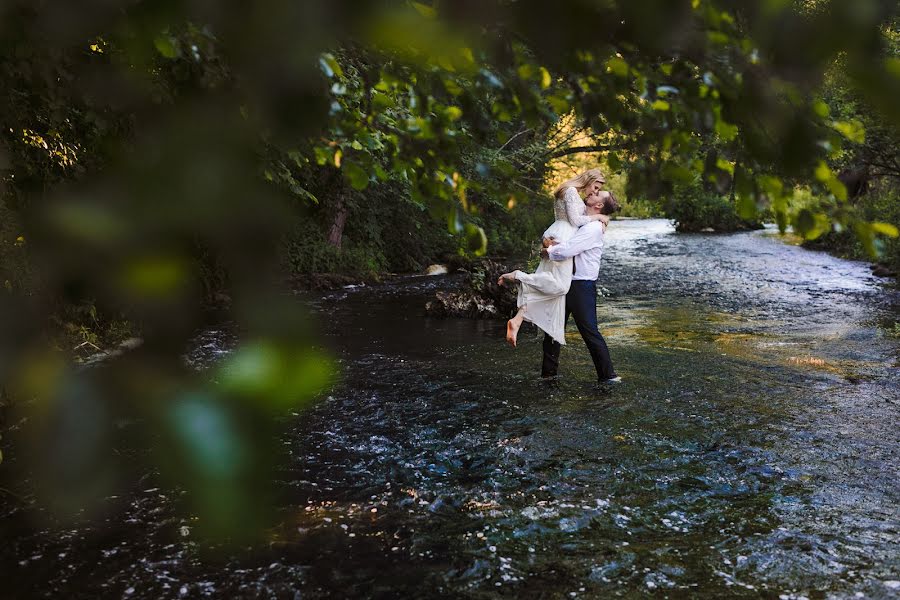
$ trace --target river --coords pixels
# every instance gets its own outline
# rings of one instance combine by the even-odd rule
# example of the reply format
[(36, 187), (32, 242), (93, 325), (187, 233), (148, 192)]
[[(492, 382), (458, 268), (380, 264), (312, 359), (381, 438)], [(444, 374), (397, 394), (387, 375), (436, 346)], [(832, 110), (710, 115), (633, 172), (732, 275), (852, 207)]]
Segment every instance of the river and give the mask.
[[(900, 341), (894, 324), (900, 319), (900, 293), (861, 264), (786, 244), (772, 230), (728, 235), (681, 235), (664, 220), (617, 221), (610, 226), (600, 282), (599, 321), (623, 384), (598, 388), (585, 346), (570, 323), (558, 387), (539, 381), (540, 340), (534, 330), (524, 328), (517, 350), (506, 346), (501, 322), (427, 318), (422, 307), (435, 290), (454, 285), (454, 277), (404, 277), (382, 285), (355, 287), (308, 298), (343, 371), (342, 380), (320, 403), (287, 422), (283, 442), (290, 458), (278, 482), (289, 493), (267, 547), (212, 563), (203, 560), (194, 540), (174, 534), (183, 524), (170, 509), (172, 493), (153, 488), (139, 491), (114, 526), (66, 530), (3, 528), (19, 532), (0, 552), (4, 593), (16, 597), (245, 598), (446, 597), (583, 598), (638, 597), (900, 598)], [(189, 360), (203, 365), (234, 343), (230, 333), (213, 330), (202, 335)]]

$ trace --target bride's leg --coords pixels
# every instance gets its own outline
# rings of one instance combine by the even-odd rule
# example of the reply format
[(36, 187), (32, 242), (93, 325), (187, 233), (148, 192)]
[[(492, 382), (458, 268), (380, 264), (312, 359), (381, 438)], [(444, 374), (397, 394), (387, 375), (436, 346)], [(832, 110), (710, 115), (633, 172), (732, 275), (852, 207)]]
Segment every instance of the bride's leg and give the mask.
[(527, 306), (523, 305), (514, 317), (507, 322), (507, 331), (506, 340), (511, 346), (516, 347), (517, 343), (517, 335), (524, 319), (526, 307)]

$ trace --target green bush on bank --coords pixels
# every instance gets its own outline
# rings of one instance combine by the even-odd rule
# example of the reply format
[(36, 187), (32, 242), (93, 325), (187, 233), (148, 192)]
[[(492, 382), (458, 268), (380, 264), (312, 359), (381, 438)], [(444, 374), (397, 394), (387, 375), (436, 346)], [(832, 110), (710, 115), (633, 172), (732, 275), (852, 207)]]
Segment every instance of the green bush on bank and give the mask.
[[(855, 200), (855, 207), (859, 212), (860, 218), (869, 221), (887, 223), (900, 227), (900, 189), (887, 185), (881, 185)], [(871, 256), (867, 253), (859, 238), (853, 231), (846, 229), (834, 229), (813, 240), (804, 242), (804, 247), (828, 251), (843, 257), (859, 260), (871, 260)], [(875, 239), (875, 248), (878, 253), (877, 261), (886, 266), (893, 272), (900, 272), (900, 239), (880, 236)]]
[(304, 210), (282, 245), (282, 261), (290, 274), (299, 275), (328, 273), (362, 277), (375, 277), (386, 272), (419, 272), (429, 265), (457, 252), (459, 240), (448, 232), (446, 222), (437, 220), (411, 199), (408, 187), (394, 182), (372, 185), (364, 192), (352, 191), (345, 200), (347, 216), (342, 235), (340, 249), (327, 241), (328, 233), (334, 219), (333, 203), (323, 193), (321, 205)]
[(676, 188), (675, 196), (666, 203), (666, 215), (675, 221), (676, 230), (680, 232), (696, 232), (712, 230), (716, 232), (729, 232), (762, 228), (760, 221), (743, 219), (738, 213), (735, 204), (727, 197), (712, 191), (704, 189), (698, 184)]

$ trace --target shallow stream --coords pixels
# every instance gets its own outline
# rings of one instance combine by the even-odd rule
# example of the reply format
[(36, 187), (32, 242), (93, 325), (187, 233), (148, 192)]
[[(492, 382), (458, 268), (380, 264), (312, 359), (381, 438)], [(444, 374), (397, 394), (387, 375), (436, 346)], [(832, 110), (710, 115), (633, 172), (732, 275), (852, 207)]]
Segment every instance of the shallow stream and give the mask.
[[(269, 547), (216, 564), (205, 562), (171, 510), (171, 493), (154, 487), (138, 492), (124, 516), (108, 529), (40, 530), (4, 526), (18, 535), (0, 550), (1, 596), (71, 598), (170, 598), (470, 597), (559, 598), (658, 597), (900, 598), (900, 341), (895, 332), (900, 295), (864, 265), (783, 243), (771, 230), (730, 235), (676, 235), (666, 220), (613, 222), (600, 280), (599, 320), (623, 384), (598, 389), (590, 359), (572, 323), (562, 355), (558, 388), (539, 381), (540, 341), (534, 330), (523, 330), (519, 349), (506, 347), (500, 322), (426, 318), (422, 307), (435, 290), (454, 285), (453, 277), (416, 277), (320, 295), (310, 300), (343, 369), (343, 380), (317, 405), (290, 421), (283, 442), (292, 459), (279, 475), (289, 498)], [(207, 363), (234, 343), (229, 333), (211, 330), (200, 337), (190, 360)]]

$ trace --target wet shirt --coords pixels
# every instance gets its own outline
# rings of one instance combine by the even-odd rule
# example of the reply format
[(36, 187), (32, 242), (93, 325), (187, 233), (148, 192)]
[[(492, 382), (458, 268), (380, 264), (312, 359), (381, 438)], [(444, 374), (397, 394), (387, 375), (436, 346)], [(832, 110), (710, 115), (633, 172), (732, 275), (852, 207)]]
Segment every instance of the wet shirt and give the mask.
[(574, 257), (575, 269), (573, 280), (596, 280), (599, 275), (600, 263), (605, 237), (603, 225), (598, 221), (593, 221), (583, 226), (568, 240), (548, 248), (548, 254), (551, 259), (557, 261), (565, 260)]

